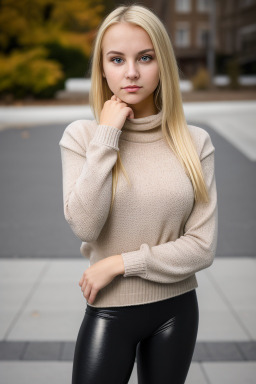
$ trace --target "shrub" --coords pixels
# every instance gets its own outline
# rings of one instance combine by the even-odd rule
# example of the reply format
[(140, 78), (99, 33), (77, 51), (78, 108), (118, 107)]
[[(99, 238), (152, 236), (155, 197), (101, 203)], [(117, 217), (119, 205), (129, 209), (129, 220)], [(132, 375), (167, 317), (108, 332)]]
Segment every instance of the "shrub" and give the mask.
[(48, 88), (56, 86), (63, 78), (64, 74), (60, 65), (60, 64), (52, 60), (46, 59), (47, 55), (47, 50), (44, 48), (36, 48), (26, 51), (14, 51), (8, 56), (0, 55), (0, 94), (12, 93), (15, 98), (20, 98), (25, 96), (38, 95), (43, 92)]
[(205, 90), (209, 88), (210, 86), (210, 78), (209, 73), (206, 68), (202, 67), (200, 67), (197, 72), (191, 79), (193, 86), (194, 90)]
[(239, 82), (240, 68), (238, 62), (235, 58), (233, 58), (227, 62), (227, 74), (229, 77), (230, 81), (229, 85), (231, 89), (238, 89), (240, 86)]
[(61, 45), (59, 42), (52, 42), (45, 44), (46, 50), (47, 48), (48, 53), (47, 57), (50, 59), (55, 61), (61, 64), (63, 72), (65, 73), (65, 78), (79, 78), (87, 76), (87, 72), (89, 61), (88, 57), (82, 52), (82, 50), (76, 47), (66, 46)]

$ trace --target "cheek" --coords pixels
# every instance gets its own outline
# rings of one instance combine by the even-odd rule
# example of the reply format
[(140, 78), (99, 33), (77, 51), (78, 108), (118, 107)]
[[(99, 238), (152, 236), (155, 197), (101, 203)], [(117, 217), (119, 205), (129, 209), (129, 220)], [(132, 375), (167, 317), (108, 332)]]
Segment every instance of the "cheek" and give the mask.
[(110, 81), (114, 81), (118, 75), (119, 71), (120, 72), (117, 68), (112, 65), (105, 64), (104, 67), (104, 71), (106, 78)]
[(159, 72), (157, 68), (150, 68), (145, 75), (145, 80), (147, 80), (149, 88), (154, 88), (158, 85), (159, 79)]
[(110, 79), (108, 80), (115, 81), (116, 77), (117, 79), (118, 73), (119, 71), (117, 69), (111, 68), (112, 69), (108, 69), (106, 73), (106, 76)]
[(116, 89), (119, 88), (121, 80), (119, 75), (118, 70), (114, 70), (112, 69), (105, 72), (106, 78), (106, 82), (107, 80), (108, 85), (112, 92), (115, 92)]

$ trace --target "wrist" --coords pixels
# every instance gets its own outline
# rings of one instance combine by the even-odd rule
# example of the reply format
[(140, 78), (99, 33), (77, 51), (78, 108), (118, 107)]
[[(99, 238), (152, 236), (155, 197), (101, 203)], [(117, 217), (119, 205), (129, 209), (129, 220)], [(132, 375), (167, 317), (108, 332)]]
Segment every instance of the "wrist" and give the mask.
[(112, 255), (113, 267), (113, 271), (115, 276), (119, 275), (123, 275), (125, 273), (125, 269), (123, 259), (121, 255), (114, 255), (113, 257)]

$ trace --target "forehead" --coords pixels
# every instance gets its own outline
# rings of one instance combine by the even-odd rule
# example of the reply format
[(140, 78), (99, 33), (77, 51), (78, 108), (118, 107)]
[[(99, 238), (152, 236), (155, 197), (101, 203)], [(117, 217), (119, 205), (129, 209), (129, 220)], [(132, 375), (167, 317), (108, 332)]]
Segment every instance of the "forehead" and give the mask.
[(106, 31), (103, 37), (102, 42), (102, 50), (105, 54), (109, 49), (113, 49), (124, 52), (127, 51), (128, 48), (133, 50), (138, 51), (145, 49), (145, 44), (147, 48), (154, 48), (150, 38), (148, 34), (142, 27), (135, 25), (127, 23), (116, 23), (118, 24), (111, 25)]

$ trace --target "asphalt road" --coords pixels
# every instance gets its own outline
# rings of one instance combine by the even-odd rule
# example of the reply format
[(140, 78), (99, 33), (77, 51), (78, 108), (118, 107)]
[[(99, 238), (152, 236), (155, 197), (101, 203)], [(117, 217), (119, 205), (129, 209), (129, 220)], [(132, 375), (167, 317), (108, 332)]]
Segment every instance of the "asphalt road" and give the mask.
[[(72, 232), (64, 217), (63, 211), (62, 188), (62, 174), (60, 149), (58, 144), (66, 125), (62, 123), (54, 125), (38, 125), (20, 128), (9, 128), (0, 132), (0, 178), (1, 182), (0, 193), (1, 197), (0, 202), (0, 257), (17, 258), (82, 258), (79, 250), (81, 242)], [(218, 195), (219, 221), (218, 243), (216, 257), (242, 257), (246, 256), (255, 257), (256, 243), (255, 239), (256, 227), (256, 209), (255, 198), (256, 184), (255, 171), (256, 163), (252, 161), (209, 125), (195, 123), (191, 119), (188, 123), (200, 126), (209, 132), (215, 149), (215, 169)]]

